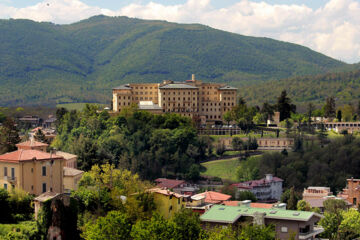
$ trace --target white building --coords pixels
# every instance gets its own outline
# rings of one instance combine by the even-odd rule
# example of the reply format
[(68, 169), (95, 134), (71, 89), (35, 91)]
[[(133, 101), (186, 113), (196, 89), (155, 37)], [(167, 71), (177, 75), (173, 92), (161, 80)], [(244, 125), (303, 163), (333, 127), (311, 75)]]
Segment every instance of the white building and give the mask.
[(258, 201), (271, 202), (275, 202), (280, 200), (282, 193), (282, 188), (283, 180), (277, 177), (273, 177), (273, 175), (271, 174), (266, 174), (265, 178), (259, 180), (255, 180), (234, 184), (233, 184), (237, 189), (237, 196), (238, 198), (240, 192), (243, 191), (249, 191), (253, 193), (256, 197)]

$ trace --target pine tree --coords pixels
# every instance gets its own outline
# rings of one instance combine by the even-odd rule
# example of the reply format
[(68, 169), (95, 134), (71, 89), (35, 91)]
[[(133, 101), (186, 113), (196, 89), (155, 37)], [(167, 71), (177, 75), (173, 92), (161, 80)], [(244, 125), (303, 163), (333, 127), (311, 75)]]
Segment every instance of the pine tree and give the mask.
[(334, 97), (330, 97), (326, 99), (326, 102), (324, 106), (324, 117), (329, 118), (334, 118), (336, 115), (336, 106)]
[(336, 116), (338, 121), (341, 122), (342, 120), (342, 111), (340, 110), (338, 110), (337, 115), (338, 116)]
[(280, 113), (280, 121), (282, 121), (288, 118), (290, 118), (292, 112), (295, 113), (296, 111), (296, 106), (293, 104), (291, 104), (291, 101), (287, 94), (286, 90), (283, 90), (280, 95), (277, 102), (277, 109)]
[(297, 208), (297, 199), (296, 199), (294, 187), (293, 186), (290, 190), (290, 196), (287, 203), (287, 208), (291, 210), (296, 210)]
[(20, 142), (20, 138), (14, 122), (12, 119), (8, 118), (7, 117), (3, 124), (0, 128), (0, 153), (4, 153), (16, 150), (16, 144)]

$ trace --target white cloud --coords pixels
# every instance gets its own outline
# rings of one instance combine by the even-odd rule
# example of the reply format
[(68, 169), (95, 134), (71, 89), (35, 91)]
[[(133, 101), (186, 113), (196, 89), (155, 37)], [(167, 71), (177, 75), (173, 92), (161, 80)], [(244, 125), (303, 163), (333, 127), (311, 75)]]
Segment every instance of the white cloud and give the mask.
[(94, 6), (89, 6), (78, 0), (46, 0), (31, 7), (19, 8), (0, 6), (0, 18), (27, 18), (39, 21), (49, 21), (57, 23), (68, 23), (87, 18), (94, 15), (101, 14), (114, 16), (121, 15), (146, 19), (158, 19), (183, 23), (201, 23), (220, 29), (246, 35), (266, 37), (292, 42), (307, 46), (315, 50), (335, 58), (350, 62), (360, 61), (360, 13), (360, 3), (356, 0), (331, 0), (321, 8), (314, 10), (304, 5), (287, 5), (271, 4), (264, 2), (253, 2), (249, 0), (242, 0), (231, 6), (219, 9), (213, 7), (210, 0), (188, 0), (185, 4), (165, 5), (153, 2), (145, 4), (131, 4), (115, 11)]

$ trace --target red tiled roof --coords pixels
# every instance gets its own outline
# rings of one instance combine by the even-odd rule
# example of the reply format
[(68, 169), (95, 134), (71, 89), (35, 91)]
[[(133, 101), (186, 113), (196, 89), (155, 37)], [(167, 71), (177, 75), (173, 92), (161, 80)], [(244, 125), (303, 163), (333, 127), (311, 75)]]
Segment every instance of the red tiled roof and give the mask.
[(34, 159), (39, 160), (59, 159), (63, 159), (63, 157), (52, 154), (45, 152), (37, 150), (25, 150), (21, 149), (19, 150), (7, 153), (0, 155), (0, 161), (5, 162), (13, 162), (30, 161)]
[(48, 146), (48, 144), (36, 141), (29, 141), (31, 140), (27, 141), (16, 144), (17, 147), (22, 146), (37, 147), (44, 146)]
[(194, 196), (205, 196), (205, 203), (213, 203), (217, 204), (218, 203), (222, 203), (222, 202), (230, 199), (231, 197), (231, 195), (224, 194), (217, 192), (212, 191), (208, 191), (206, 192), (200, 193)]
[[(259, 203), (250, 203), (250, 207), (257, 208), (266, 208), (268, 209), (273, 207), (273, 204)], [(227, 206), (238, 206), (239, 202), (242, 202), (240, 201), (224, 201), (223, 204)]]
[(154, 181), (157, 183), (157, 187), (162, 188), (168, 188), (170, 189), (178, 187), (180, 185), (185, 183), (185, 181), (181, 180), (168, 179), (164, 178), (159, 178)]

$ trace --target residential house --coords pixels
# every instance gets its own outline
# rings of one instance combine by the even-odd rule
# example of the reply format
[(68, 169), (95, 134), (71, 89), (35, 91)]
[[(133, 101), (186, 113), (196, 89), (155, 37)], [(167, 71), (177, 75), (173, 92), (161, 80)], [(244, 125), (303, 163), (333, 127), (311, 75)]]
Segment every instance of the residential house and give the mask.
[(67, 193), (71, 192), (71, 190), (77, 190), (78, 188), (78, 183), (80, 180), (84, 172), (84, 171), (79, 170), (74, 168), (64, 167), (64, 181), (63, 179), (64, 185), (64, 192), (68, 192)]
[(331, 192), (329, 187), (317, 187), (311, 186), (306, 189), (304, 189), (302, 196), (303, 196), (303, 200), (316, 199), (321, 199), (324, 197), (333, 195), (333, 193)]
[(267, 225), (271, 224), (275, 226), (276, 237), (280, 239), (289, 239), (292, 234), (295, 234), (295, 240), (312, 240), (325, 229), (316, 226), (316, 224), (322, 217), (322, 215), (312, 212), (287, 210), (275, 208), (255, 208), (248, 206), (234, 206), (214, 205), (212, 208), (200, 216), (204, 228), (210, 228), (218, 226), (222, 227), (229, 226), (237, 227), (240, 223), (247, 222), (260, 225)]
[(345, 199), (341, 197), (337, 197), (333, 195), (332, 196), (328, 196), (320, 198), (312, 198), (304, 200), (309, 203), (309, 205), (313, 208), (319, 208), (321, 213), (325, 212), (324, 211), (324, 202), (329, 199), (342, 200), (346, 203), (348, 209), (349, 208), (353, 205), (350, 202)]
[(271, 174), (266, 174), (265, 178), (259, 180), (245, 181), (247, 182), (238, 183), (231, 185), (237, 188), (237, 194), (236, 192), (237, 198), (241, 191), (249, 191), (253, 193), (256, 197), (258, 201), (265, 202), (276, 202), (280, 200), (282, 193), (282, 186), (283, 180), (277, 177), (273, 177), (273, 175)]
[(155, 187), (161, 188), (165, 188), (180, 194), (189, 195), (194, 195), (199, 189), (199, 187), (197, 185), (188, 183), (187, 182), (183, 180), (179, 180), (163, 178), (159, 178), (155, 180), (155, 183), (158, 185)]
[(186, 202), (189, 201), (189, 196), (176, 193), (166, 189), (157, 188), (153, 188), (148, 190), (153, 194), (155, 203), (157, 208), (157, 210), (160, 214), (162, 216), (166, 219), (168, 219), (174, 215), (177, 212), (186, 207)]
[(64, 158), (51, 153), (47, 153), (42, 151), (30, 149), (26, 150), (21, 149), (0, 155), (0, 185), (6, 189), (15, 188), (15, 187), (23, 189), (31, 194), (38, 195), (45, 192), (50, 191), (59, 193), (63, 193), (63, 170)]

